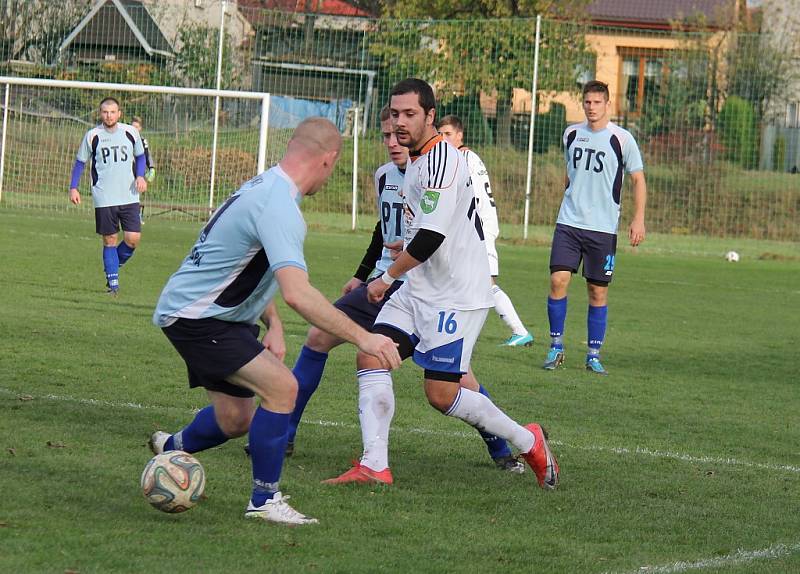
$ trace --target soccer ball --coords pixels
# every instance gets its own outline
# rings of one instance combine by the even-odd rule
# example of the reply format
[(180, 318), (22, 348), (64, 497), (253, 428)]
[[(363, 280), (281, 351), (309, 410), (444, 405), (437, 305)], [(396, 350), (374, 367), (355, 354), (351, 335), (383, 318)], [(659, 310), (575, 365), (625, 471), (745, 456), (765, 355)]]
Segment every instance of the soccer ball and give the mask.
[(738, 252), (734, 251), (730, 251), (726, 253), (725, 257), (726, 261), (731, 262), (738, 262), (740, 259)]
[(150, 504), (159, 510), (169, 513), (178, 513), (186, 511), (198, 503), (203, 493), (205, 485), (205, 475), (203, 467), (198, 460), (186, 452), (175, 450), (156, 455), (148, 462), (141, 476), (140, 484), (145, 497)]

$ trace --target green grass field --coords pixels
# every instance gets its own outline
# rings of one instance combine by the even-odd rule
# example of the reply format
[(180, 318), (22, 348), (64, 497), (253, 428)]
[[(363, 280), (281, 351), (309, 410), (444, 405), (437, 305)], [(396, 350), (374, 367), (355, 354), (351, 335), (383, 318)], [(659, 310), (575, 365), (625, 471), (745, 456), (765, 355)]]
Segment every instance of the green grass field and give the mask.
[[(438, 415), (423, 400), (420, 370), (409, 362), (394, 375), (397, 405), (390, 448), (394, 487), (326, 487), (319, 482), (340, 472), (360, 453), (353, 348), (343, 346), (332, 353), (323, 382), (299, 431), (295, 456), (286, 463), (281, 487), (297, 509), (320, 519), (320, 525), (293, 529), (243, 520), (251, 476), (240, 439), (198, 455), (206, 470), (208, 499), (185, 515), (164, 515), (146, 505), (137, 482), (149, 455), (145, 442), (153, 429), (178, 430), (204, 402), (204, 393), (187, 389), (183, 363), (150, 319), (159, 291), (193, 243), (199, 224), (152, 220), (145, 225), (142, 246), (121, 274), (122, 293), (116, 300), (105, 296), (99, 242), (88, 219), (0, 210), (0, 327), (0, 572), (385, 572), (726, 573), (800, 572), (800, 402), (796, 367), (800, 342), (800, 258), (796, 244), (727, 244), (694, 238), (654, 237), (636, 252), (621, 248), (610, 296), (610, 322), (604, 357), (611, 376), (601, 379), (583, 371), (586, 299), (582, 281), (572, 285), (566, 335), (566, 367), (551, 374), (539, 369), (546, 350), (547, 245), (541, 239), (526, 245), (501, 244), (501, 281), (537, 338), (533, 349), (508, 349), (497, 345), (507, 334), (497, 315), (490, 314), (473, 359), (476, 374), (503, 408), (519, 422), (539, 421), (548, 427), (562, 470), (562, 486), (553, 493), (540, 491), (531, 472), (511, 477), (494, 469), (477, 434), (457, 420)], [(312, 282), (333, 299), (359, 261), (369, 235), (331, 232), (312, 224), (306, 247)], [(291, 365), (308, 326), (282, 304)], [(721, 256), (730, 247), (744, 255), (739, 264), (727, 264)]]

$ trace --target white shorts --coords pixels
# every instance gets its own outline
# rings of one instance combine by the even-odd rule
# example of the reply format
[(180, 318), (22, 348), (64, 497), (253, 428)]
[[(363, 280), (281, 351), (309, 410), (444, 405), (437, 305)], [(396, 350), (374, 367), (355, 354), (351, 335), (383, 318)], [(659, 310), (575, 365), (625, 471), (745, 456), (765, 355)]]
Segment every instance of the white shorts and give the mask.
[(399, 330), (407, 334), (415, 346), (413, 361), (418, 365), (426, 369), (451, 373), (464, 373), (468, 371), (472, 352), (488, 313), (488, 309), (460, 310), (432, 307), (423, 301), (407, 296), (402, 287), (388, 300), (379, 313), (375, 321), (375, 325), (384, 324)]
[(486, 234), (484, 240), (489, 262), (490, 274), (493, 278), (499, 276), (499, 261), (497, 251), (495, 245), (495, 237), (488, 234)]

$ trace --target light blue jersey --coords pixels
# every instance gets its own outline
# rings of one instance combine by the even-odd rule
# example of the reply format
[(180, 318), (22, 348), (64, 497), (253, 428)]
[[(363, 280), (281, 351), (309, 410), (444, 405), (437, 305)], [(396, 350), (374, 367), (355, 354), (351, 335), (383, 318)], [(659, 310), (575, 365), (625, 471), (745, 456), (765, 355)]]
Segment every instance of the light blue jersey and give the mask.
[(620, 203), (624, 172), (632, 173), (643, 170), (643, 161), (638, 147), (631, 133), (611, 122), (602, 130), (595, 132), (589, 128), (587, 122), (567, 127), (563, 136), (569, 184), (565, 191), (556, 223), (583, 229), (616, 234), (620, 211)]
[[(377, 169), (374, 178), (382, 233), (384, 244), (402, 240), (405, 233), (403, 211), (403, 199), (402, 192), (404, 173), (392, 162), (388, 162)], [(384, 246), (381, 254), (381, 258), (376, 262), (373, 276), (382, 275), (392, 264), (391, 251)], [(396, 279), (404, 281), (405, 275)]]
[(298, 206), (301, 196), (295, 184), (278, 165), (247, 182), (218, 209), (203, 229), (187, 257), (162, 291), (153, 318), (155, 325), (168, 326), (179, 318), (199, 319), (211, 317), (225, 321), (255, 324), (278, 289), (275, 271), (283, 267), (292, 266), (306, 270), (303, 249), (306, 226)]
[(139, 202), (139, 195), (136, 189), (134, 171), (135, 157), (144, 154), (144, 147), (138, 131), (128, 124), (117, 123), (113, 131), (109, 131), (101, 124), (87, 131), (79, 148), (76, 158), (85, 164), (91, 160), (90, 170), (92, 183), (92, 190), (94, 208), (133, 204)]

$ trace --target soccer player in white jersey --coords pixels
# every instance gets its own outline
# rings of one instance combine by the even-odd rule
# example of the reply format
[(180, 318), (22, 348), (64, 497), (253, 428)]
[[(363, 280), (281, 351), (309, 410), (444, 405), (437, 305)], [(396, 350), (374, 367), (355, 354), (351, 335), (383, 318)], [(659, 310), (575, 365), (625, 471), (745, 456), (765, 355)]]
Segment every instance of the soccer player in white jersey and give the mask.
[[(115, 295), (119, 288), (119, 269), (133, 254), (140, 241), (141, 233), (141, 223), (139, 209), (139, 194), (146, 191), (147, 183), (144, 177), (146, 165), (143, 143), (138, 131), (130, 125), (120, 122), (121, 112), (119, 103), (114, 97), (107, 97), (100, 104), (101, 124), (87, 131), (79, 148), (73, 168), (69, 193), (69, 200), (76, 205), (81, 204), (81, 196), (78, 190), (79, 181), (87, 162), (91, 161), (92, 194), (95, 211), (96, 233), (102, 236), (104, 267), (107, 291)], [(121, 226), (124, 240), (118, 244), (118, 233)]]
[(478, 213), (483, 224), (484, 242), (487, 252), (492, 283), (491, 291), (494, 301), (495, 311), (511, 330), (511, 334), (504, 344), (508, 346), (530, 346), (533, 342), (533, 336), (523, 324), (510, 298), (497, 283), (499, 272), (499, 261), (495, 243), (499, 233), (499, 226), (496, 206), (486, 167), (482, 160), (475, 152), (464, 145), (464, 132), (462, 120), (454, 115), (447, 115), (440, 120), (438, 125), (439, 133), (451, 144), (462, 152), (466, 160), (472, 182), (472, 187), (476, 197)]
[[(391, 122), (389, 106), (385, 106), (380, 113), (382, 139), (391, 160), (377, 169), (374, 178), (379, 217), (369, 246), (353, 277), (344, 285), (341, 296), (333, 305), (363, 328), (370, 330), (386, 300), (402, 285), (406, 277), (399, 277), (381, 301), (369, 302), (367, 295), (367, 284), (382, 275), (402, 248), (404, 228), (402, 189), (409, 150), (398, 143)], [(286, 456), (292, 456), (298, 426), (307, 403), (320, 384), (329, 352), (344, 342), (341, 338), (311, 326), (304, 345), (293, 368), (293, 372), (298, 382), (298, 392), (294, 410), (290, 419)], [(357, 364), (359, 384), (359, 418), (366, 443), (378, 442), (388, 444), (388, 431), (395, 408), (395, 403), (391, 380), (372, 380), (369, 370)], [(382, 453), (384, 449), (371, 447), (355, 471), (338, 482), (377, 482), (390, 485), (393, 481), (390, 470), (380, 457), (374, 458), (371, 453)], [(505, 440), (487, 433), (480, 433), (497, 468), (514, 473), (524, 472), (524, 466), (513, 456)], [(471, 374), (462, 381), (466, 387), (488, 394)]]
[[(413, 361), (424, 369), (424, 389), (430, 404), (444, 414), (458, 418), (479, 429), (507, 440), (521, 452), (543, 488), (554, 489), (558, 482), (558, 467), (540, 424), (530, 424), (523, 427), (512, 420), (485, 395), (461, 386), (459, 382), (468, 371), (473, 348), (489, 309), (493, 305), (487, 255), (482, 243), (483, 232), (463, 155), (437, 133), (435, 126), (435, 101), (432, 88), (422, 80), (410, 78), (397, 83), (389, 93), (392, 122), (398, 142), (411, 150), (411, 160), (407, 168), (403, 188), (406, 227), (404, 249), (379, 279), (368, 284), (369, 300), (380, 301), (399, 276), (406, 275), (406, 280), (384, 305), (375, 322), (372, 332), (385, 334), (397, 342), (402, 359), (413, 356)], [(376, 361), (361, 355), (362, 374), (375, 384), (391, 384), (390, 373)], [(370, 448), (388, 449), (385, 441), (372, 444), (364, 441), (365, 455)], [(388, 466), (388, 453), (381, 456)]]
[[(245, 516), (285, 524), (305, 524), (317, 522), (291, 508), (279, 490), (279, 482), (288, 436), (288, 425), (297, 392), (297, 381), (282, 361), (285, 351), (282, 326), (272, 299), (279, 288), (285, 302), (312, 324), (358, 346), (385, 368), (399, 367), (400, 359), (394, 342), (383, 336), (370, 334), (337, 310), (309, 283), (303, 251), (306, 226), (298, 205), (303, 196), (316, 194), (332, 172), (342, 146), (339, 132), (331, 122), (322, 118), (307, 118), (296, 128), (280, 163), (249, 181), (216, 210), (176, 273), (169, 279), (160, 296), (153, 318), (184, 360), (188, 369), (190, 387), (205, 387), (211, 404), (198, 412), (189, 425), (173, 435), (158, 430), (149, 441), (154, 453), (172, 450), (199, 452), (248, 433), (254, 485)], [(257, 339), (259, 317), (268, 328), (262, 343)], [(257, 394), (261, 405), (256, 407), (252, 397)]]
[(637, 246), (645, 239), (645, 222), (646, 186), (641, 154), (632, 134), (609, 120), (610, 103), (607, 85), (597, 80), (586, 83), (583, 90), (583, 106), (586, 122), (569, 126), (564, 134), (566, 169), (565, 190), (554, 233), (550, 259), (550, 290), (547, 307), (550, 327), (551, 344), (543, 369), (554, 370), (564, 362), (563, 334), (567, 307), (567, 293), (572, 274), (576, 273), (582, 261), (588, 292), (587, 342), (586, 369), (604, 376), (608, 373), (600, 361), (600, 349), (603, 343), (607, 324), (607, 293), (615, 268), (617, 232), (624, 172), (629, 172), (632, 181), (634, 212), (628, 231), (628, 238), (632, 246)]

